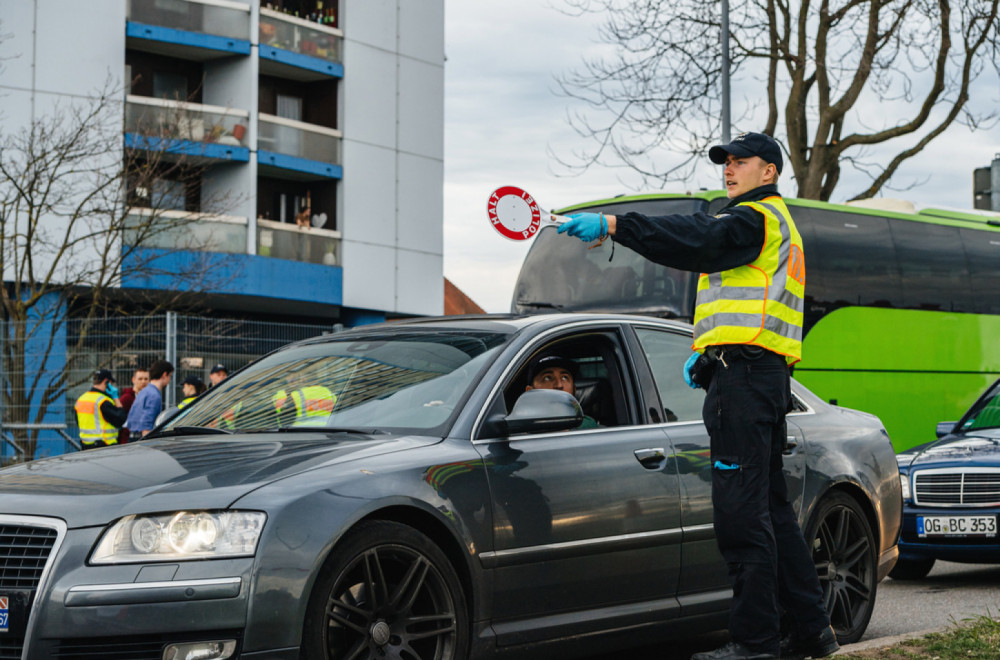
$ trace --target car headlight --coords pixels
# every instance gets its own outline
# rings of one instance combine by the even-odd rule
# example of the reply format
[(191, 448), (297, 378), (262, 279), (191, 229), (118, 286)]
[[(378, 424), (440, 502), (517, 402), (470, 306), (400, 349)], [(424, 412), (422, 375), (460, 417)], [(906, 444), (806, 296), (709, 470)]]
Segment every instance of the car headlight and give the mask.
[(900, 480), (902, 495), (903, 500), (910, 500), (911, 498), (910, 480), (908, 474), (900, 473)]
[(91, 563), (98, 564), (169, 561), (246, 556), (254, 555), (266, 518), (266, 513), (250, 511), (182, 511), (173, 513), (144, 515), (129, 515), (117, 521), (104, 532), (90, 558)]

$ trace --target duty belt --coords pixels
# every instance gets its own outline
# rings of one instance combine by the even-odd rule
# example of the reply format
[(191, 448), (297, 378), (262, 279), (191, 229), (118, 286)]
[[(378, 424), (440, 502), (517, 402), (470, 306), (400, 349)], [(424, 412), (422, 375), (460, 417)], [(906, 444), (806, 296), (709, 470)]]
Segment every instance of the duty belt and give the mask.
[(728, 361), (747, 360), (756, 360), (766, 356), (773, 356), (780, 357), (768, 350), (758, 346), (741, 344), (729, 344), (727, 345), (713, 345), (706, 348), (704, 354), (711, 359), (721, 362), (724, 366), (728, 366)]

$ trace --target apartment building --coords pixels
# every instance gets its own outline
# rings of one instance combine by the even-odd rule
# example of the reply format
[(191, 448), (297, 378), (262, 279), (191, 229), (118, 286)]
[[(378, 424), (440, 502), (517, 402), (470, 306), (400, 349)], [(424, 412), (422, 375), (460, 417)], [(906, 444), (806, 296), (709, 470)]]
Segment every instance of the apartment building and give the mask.
[[(139, 215), (146, 199), (164, 213), (197, 213), (197, 221), (180, 237), (165, 232), (150, 247), (176, 248), (172, 241), (202, 236), (199, 250), (223, 255), (232, 274), (204, 293), (213, 312), (238, 314), (266, 320), (329, 322), (351, 326), (397, 316), (443, 313), (443, 178), (444, 0), (87, 0), (0, 0), (0, 115), (8, 132), (75, 99), (84, 99), (111, 85), (121, 93), (121, 140), (108, 146), (109, 159), (138, 154), (183, 156), (200, 165), (197, 181), (179, 181), (169, 166), (153, 184), (130, 192)], [(123, 280), (122, 287), (169, 290), (176, 285), (167, 273)]]

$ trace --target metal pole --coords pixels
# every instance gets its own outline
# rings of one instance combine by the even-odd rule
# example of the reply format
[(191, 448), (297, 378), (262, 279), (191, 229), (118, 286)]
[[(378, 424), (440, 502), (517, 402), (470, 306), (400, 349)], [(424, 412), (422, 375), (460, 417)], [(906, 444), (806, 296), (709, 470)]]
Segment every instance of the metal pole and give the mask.
[(4, 433), (5, 401), (7, 394), (7, 384), (5, 372), (6, 359), (5, 348), (6, 339), (8, 331), (8, 322), (5, 320), (0, 320), (0, 437), (5, 437)]
[(729, 0), (721, 0), (721, 43), (722, 65), (722, 135), (723, 143), (729, 143), (731, 139), (730, 94), (730, 55), (729, 32)]
[[(173, 365), (175, 370), (175, 375), (178, 371), (177, 356), (177, 316), (175, 312), (168, 311), (166, 314), (165, 332), (166, 330), (166, 354), (165, 359)], [(175, 391), (177, 389), (172, 381), (163, 393), (164, 399), (164, 409), (174, 406), (176, 401)]]

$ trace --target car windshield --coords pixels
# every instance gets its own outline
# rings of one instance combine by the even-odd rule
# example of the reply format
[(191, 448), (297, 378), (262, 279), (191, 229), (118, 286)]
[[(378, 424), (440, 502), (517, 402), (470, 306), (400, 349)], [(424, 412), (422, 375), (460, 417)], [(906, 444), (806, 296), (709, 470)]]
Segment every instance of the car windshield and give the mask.
[(960, 428), (964, 431), (979, 429), (1000, 427), (1000, 381), (993, 386), (991, 393), (973, 406), (962, 421)]
[(198, 427), (244, 432), (325, 428), (366, 432), (434, 432), (444, 425), (508, 336), (497, 332), (427, 330), (423, 331), (345, 334), (343, 339), (309, 343), (273, 353), (217, 385), (165, 425), (162, 431), (183, 433)]

